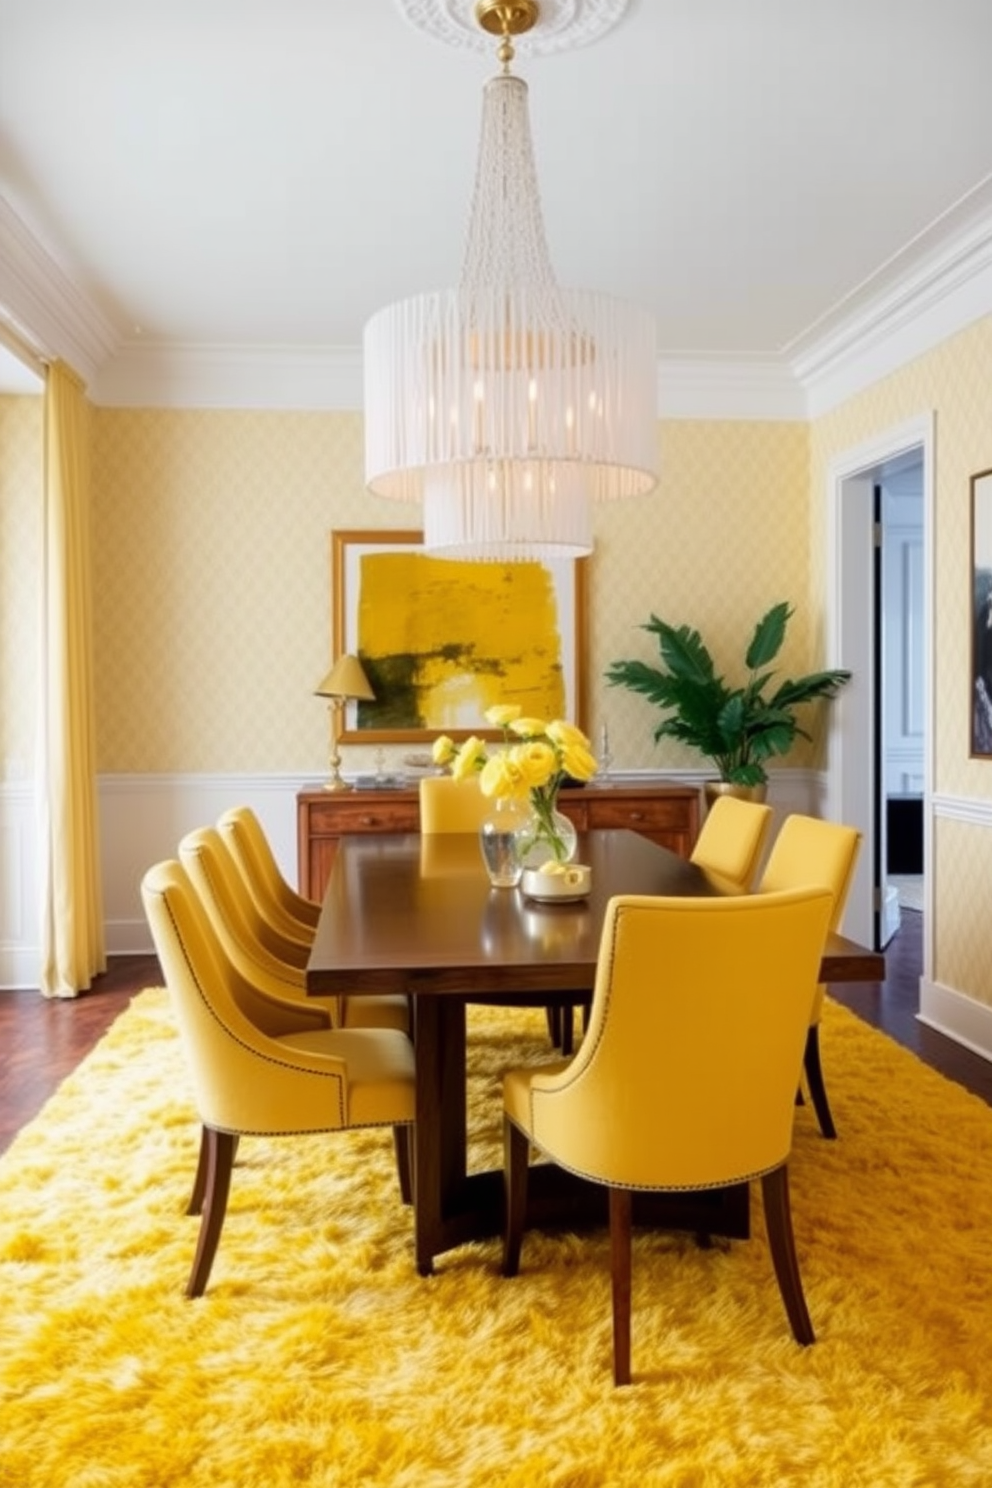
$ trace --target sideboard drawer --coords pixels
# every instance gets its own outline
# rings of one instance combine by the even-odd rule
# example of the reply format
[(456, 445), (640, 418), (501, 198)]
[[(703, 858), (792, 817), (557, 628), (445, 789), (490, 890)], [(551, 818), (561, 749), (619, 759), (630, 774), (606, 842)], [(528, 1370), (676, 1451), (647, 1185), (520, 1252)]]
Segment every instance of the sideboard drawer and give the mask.
[(316, 802), (309, 807), (309, 829), (312, 834), (338, 836), (348, 834), (406, 832), (419, 832), (419, 800), (398, 800), (376, 799), (373, 792), (365, 792), (360, 795), (339, 796), (333, 801)]
[(688, 824), (685, 802), (642, 797), (636, 800), (612, 799), (601, 797), (588, 803), (589, 829), (626, 829), (643, 832), (672, 828), (683, 831)]
[(615, 829), (632, 830), (686, 857), (690, 854), (698, 832), (699, 817), (698, 792), (690, 789), (680, 792), (673, 789), (670, 794), (635, 793), (611, 795), (605, 790), (588, 801), (588, 825), (590, 830)]

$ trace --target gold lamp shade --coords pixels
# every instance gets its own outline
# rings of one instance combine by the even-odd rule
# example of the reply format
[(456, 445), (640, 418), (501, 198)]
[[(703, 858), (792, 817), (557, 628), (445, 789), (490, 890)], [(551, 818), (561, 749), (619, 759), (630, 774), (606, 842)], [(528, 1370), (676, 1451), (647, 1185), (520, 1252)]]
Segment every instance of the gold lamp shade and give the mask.
[(331, 698), (373, 700), (375, 695), (358, 658), (350, 654), (343, 654), (337, 660), (315, 690), (315, 695)]
[(345, 653), (338, 658), (330, 670), (314, 690), (316, 696), (326, 697), (329, 701), (330, 731), (329, 777), (324, 785), (324, 790), (339, 791), (352, 789), (341, 777), (339, 743), (341, 717), (346, 699), (373, 700), (375, 696), (360, 661), (354, 655)]

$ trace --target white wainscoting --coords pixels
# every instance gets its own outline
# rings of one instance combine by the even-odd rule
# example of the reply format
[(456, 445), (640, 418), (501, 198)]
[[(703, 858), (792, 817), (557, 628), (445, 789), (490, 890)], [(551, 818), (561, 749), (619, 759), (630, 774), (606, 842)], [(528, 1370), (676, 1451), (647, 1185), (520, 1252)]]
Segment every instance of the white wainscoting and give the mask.
[(38, 916), (39, 907), (36, 816), (34, 790), (30, 780), (0, 783), (0, 987), (38, 986), (39, 944)]
[(109, 955), (151, 952), (152, 946), (140, 899), (140, 881), (148, 866), (161, 859), (175, 856), (178, 842), (186, 832), (215, 821), (223, 811), (237, 805), (249, 805), (259, 817), (284, 875), (294, 886), (297, 881), (296, 823), (296, 794), (314, 783), (313, 777), (198, 775), (120, 775), (100, 777), (99, 788), (104, 898), (107, 950)]
[[(151, 953), (152, 947), (140, 900), (140, 881), (148, 865), (175, 854), (178, 841), (188, 830), (213, 821), (230, 806), (247, 804), (259, 815), (285, 877), (297, 884), (296, 795), (303, 788), (315, 788), (314, 776), (125, 774), (99, 776), (98, 792), (107, 955)], [(0, 844), (3, 875), (0, 881), (0, 989), (38, 986), (39, 939), (37, 909), (39, 898), (34, 799), (31, 783), (0, 783)], [(825, 794), (823, 782), (815, 772), (782, 770), (774, 773), (768, 796), (778, 819), (791, 811), (820, 812)], [(706, 771), (617, 773), (617, 781), (702, 785)]]

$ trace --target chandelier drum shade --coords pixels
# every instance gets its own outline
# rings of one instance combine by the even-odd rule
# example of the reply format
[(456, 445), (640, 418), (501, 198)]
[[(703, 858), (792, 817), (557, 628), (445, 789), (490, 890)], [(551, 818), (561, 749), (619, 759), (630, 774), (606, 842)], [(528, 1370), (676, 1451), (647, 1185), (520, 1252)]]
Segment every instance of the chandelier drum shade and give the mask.
[[(555, 281), (545, 238), (528, 117), (527, 83), (505, 71), (485, 84), (478, 168), (459, 288), (420, 295), (382, 309), (369, 320), (364, 336), (366, 476), (370, 490), (381, 496), (423, 503), (424, 546), (435, 554), (502, 559), (582, 556), (592, 549), (591, 502), (647, 493), (655, 486), (657, 455), (657, 374), (654, 321), (649, 313), (623, 300), (590, 291), (561, 289)], [(500, 54), (507, 67), (512, 51), (505, 35)], [(510, 7), (490, 6), (507, 23)]]

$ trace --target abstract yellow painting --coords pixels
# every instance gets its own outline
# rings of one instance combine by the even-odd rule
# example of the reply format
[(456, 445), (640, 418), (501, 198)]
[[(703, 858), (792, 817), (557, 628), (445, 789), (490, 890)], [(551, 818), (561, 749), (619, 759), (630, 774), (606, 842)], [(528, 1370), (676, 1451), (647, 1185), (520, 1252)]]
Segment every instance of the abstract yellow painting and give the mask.
[(574, 561), (496, 563), (432, 557), (422, 549), (420, 532), (365, 531), (332, 533), (333, 655), (349, 652), (359, 657), (376, 698), (350, 705), (342, 737), (370, 741), (422, 740), (442, 732), (455, 736), (484, 731), (484, 712), (495, 703), (515, 702), (530, 716), (571, 719), (581, 724), (581, 653), (583, 601), (583, 565)]

